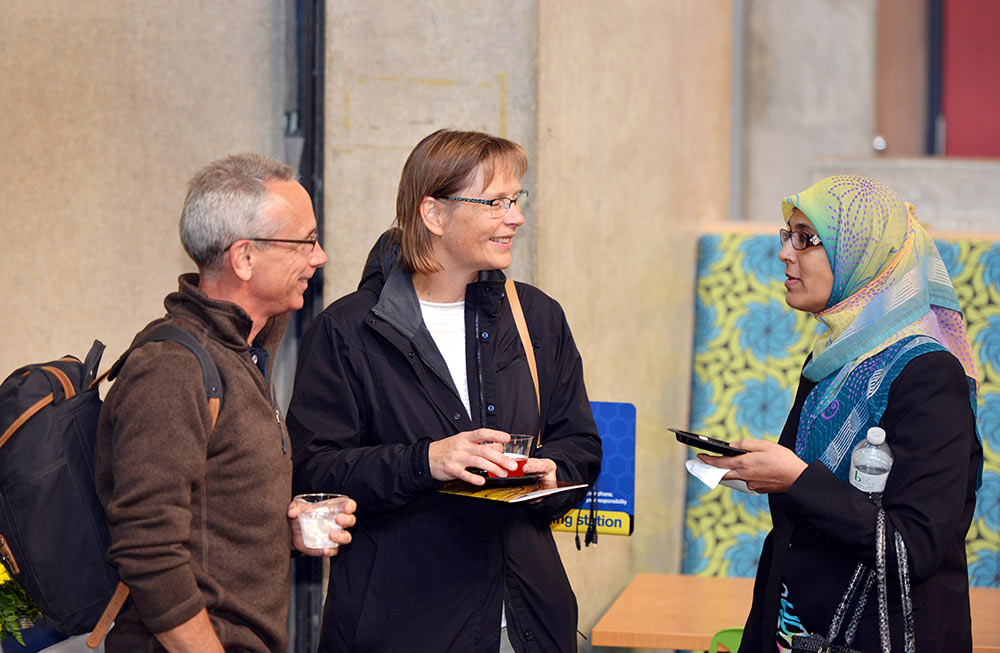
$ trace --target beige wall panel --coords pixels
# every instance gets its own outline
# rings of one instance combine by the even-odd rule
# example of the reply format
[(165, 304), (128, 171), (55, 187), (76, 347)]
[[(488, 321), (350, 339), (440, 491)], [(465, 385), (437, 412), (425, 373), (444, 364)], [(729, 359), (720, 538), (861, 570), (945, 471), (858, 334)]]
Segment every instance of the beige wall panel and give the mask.
[[(325, 273), (324, 299), (331, 301), (357, 288), (365, 258), (377, 238), (393, 222), (399, 176), (408, 153), (423, 137), (440, 128), (479, 130), (516, 140), (534, 154), (536, 8), (533, 0), (486, 0), (473, 4), (444, 0), (422, 0), (404, 3), (388, 0), (375, 0), (363, 3), (339, 0), (327, 4), (326, 147), (326, 248), (331, 258)], [(520, 230), (515, 246), (513, 276), (520, 279), (531, 278), (532, 224)], [(533, 188), (533, 171), (529, 171), (524, 187)]]
[(636, 528), (632, 538), (601, 536), (599, 547), (577, 552), (571, 535), (556, 535), (581, 607), (580, 628), (585, 634), (636, 572), (678, 572), (681, 544), (686, 451), (670, 437), (665, 428), (687, 424), (690, 375), (696, 232), (700, 227), (727, 219), (729, 195), (731, 8), (727, 0), (636, 0), (621, 2), (547, 0), (540, 3), (538, 109), (537, 284), (562, 303), (583, 356), (589, 393), (593, 400), (633, 402), (637, 407)]
[(732, 219), (780, 222), (780, 199), (809, 186), (812, 164), (817, 157), (870, 155), (875, 122), (876, 20), (877, 0), (756, 0), (748, 4), (746, 82), (746, 105), (744, 111), (743, 212)]
[(927, 11), (918, 6), (916, 11), (912, 0), (877, 0), (876, 35), (876, 89), (875, 132), (884, 138), (886, 145), (881, 157), (919, 156), (924, 154), (927, 122), (928, 70), (930, 39)]
[(879, 157), (845, 158), (821, 158), (816, 161), (811, 173), (810, 183), (834, 174), (859, 174), (873, 177), (887, 184), (897, 192), (903, 200), (914, 204), (921, 224), (931, 231), (955, 231), (975, 234), (1000, 232), (1000, 217), (996, 207), (1000, 205), (1000, 160), (983, 158), (928, 157), (907, 158)]
[(0, 313), (4, 320), (4, 337), (0, 349), (0, 370), (6, 373), (18, 365), (72, 353), (82, 357), (96, 336), (109, 346), (104, 363), (109, 364), (148, 320), (163, 313), (162, 297), (176, 286), (176, 275), (193, 268), (179, 244), (177, 223), (188, 176), (209, 160), (232, 152), (257, 150), (280, 158), (283, 145), (280, 128), (285, 23), (284, 5), (265, 0), (217, 3), (122, 0), (78, 4), (52, 0), (5, 0), (0, 25), (4, 54), (0, 69), (0, 140), (4, 155), (0, 160), (0, 222), (4, 230), (3, 254), (0, 258)]

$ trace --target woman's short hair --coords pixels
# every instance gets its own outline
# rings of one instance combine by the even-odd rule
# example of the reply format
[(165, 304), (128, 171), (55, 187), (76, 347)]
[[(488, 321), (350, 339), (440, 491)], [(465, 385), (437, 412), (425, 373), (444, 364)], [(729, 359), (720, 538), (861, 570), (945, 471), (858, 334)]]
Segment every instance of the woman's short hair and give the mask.
[(267, 182), (297, 180), (296, 170), (292, 167), (263, 155), (254, 153), (245, 153), (228, 156), (210, 163), (195, 174), (190, 181), (180, 221), (180, 235), (183, 246), (202, 273), (216, 271), (220, 266), (224, 253), (235, 241), (247, 238), (272, 236), (282, 226), (264, 224), (262, 210), (268, 197)]
[(410, 272), (431, 273), (440, 269), (432, 251), (431, 234), (422, 223), (419, 208), (424, 197), (437, 198), (456, 194), (474, 181), (478, 169), (482, 168), (484, 188), (488, 187), (497, 171), (511, 172), (516, 178), (521, 178), (529, 168), (527, 154), (523, 147), (511, 141), (480, 132), (439, 130), (422, 139), (412, 151), (403, 167), (397, 195), (396, 216), (403, 265)]

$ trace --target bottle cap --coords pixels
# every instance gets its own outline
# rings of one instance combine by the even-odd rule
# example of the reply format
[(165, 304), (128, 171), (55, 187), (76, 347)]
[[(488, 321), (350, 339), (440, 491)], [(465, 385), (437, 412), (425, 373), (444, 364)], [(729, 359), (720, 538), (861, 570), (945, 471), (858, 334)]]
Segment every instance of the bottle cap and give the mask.
[(870, 427), (867, 433), (867, 440), (871, 445), (878, 446), (885, 442), (886, 434), (884, 430), (880, 427)]

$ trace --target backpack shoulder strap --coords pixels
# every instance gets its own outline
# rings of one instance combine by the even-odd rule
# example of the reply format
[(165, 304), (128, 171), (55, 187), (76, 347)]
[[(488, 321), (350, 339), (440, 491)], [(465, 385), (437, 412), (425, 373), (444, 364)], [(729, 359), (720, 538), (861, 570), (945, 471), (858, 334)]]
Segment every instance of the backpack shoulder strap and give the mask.
[[(94, 385), (99, 384), (106, 376), (110, 381), (117, 377), (130, 353), (148, 343), (156, 341), (174, 341), (188, 348), (197, 358), (201, 367), (213, 428), (216, 424), (221, 406), (222, 394), (222, 384), (218, 369), (211, 357), (202, 345), (184, 328), (171, 324), (165, 324), (157, 327), (148, 335), (124, 352), (110, 369), (94, 381)], [(96, 649), (108, 632), (129, 594), (129, 588), (120, 580), (115, 591), (94, 629), (86, 641), (87, 646), (92, 649)]]
[(148, 335), (136, 343), (121, 355), (106, 375), (112, 381), (119, 373), (129, 355), (135, 350), (150, 342), (163, 341), (171, 341), (179, 343), (191, 351), (197, 358), (201, 367), (206, 394), (208, 398), (209, 409), (212, 416), (212, 427), (214, 428), (221, 406), (223, 394), (221, 379), (217, 367), (211, 357), (202, 345), (185, 329), (174, 324), (164, 324), (157, 327)]
[(123, 582), (119, 581), (113, 594), (99, 620), (91, 634), (87, 637), (86, 644), (89, 649), (97, 649), (112, 626), (130, 593), (129, 589)]

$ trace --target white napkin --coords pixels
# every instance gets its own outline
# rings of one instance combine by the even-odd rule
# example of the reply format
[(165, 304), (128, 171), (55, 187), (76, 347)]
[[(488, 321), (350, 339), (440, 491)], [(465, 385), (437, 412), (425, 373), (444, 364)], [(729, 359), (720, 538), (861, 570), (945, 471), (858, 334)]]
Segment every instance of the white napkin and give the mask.
[(752, 495), (758, 495), (758, 492), (750, 490), (744, 481), (740, 480), (722, 480), (722, 478), (729, 470), (704, 463), (699, 459), (693, 458), (686, 461), (685, 465), (688, 471), (710, 488), (714, 488), (721, 483), (724, 486), (745, 493)]

